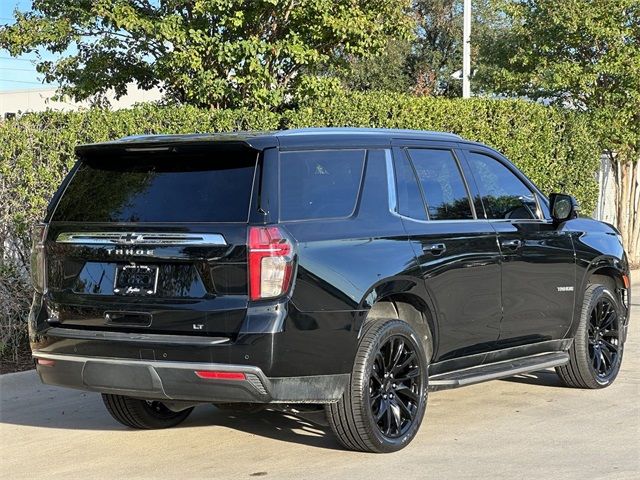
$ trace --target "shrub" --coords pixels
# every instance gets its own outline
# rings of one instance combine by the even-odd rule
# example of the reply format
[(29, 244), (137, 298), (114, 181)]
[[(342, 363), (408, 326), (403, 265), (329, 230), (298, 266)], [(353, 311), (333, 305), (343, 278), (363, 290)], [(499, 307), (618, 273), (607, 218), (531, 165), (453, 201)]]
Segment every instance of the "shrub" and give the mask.
[(457, 133), (467, 139), (484, 143), (503, 153), (512, 161), (545, 192), (569, 192), (579, 200), (584, 212), (593, 212), (599, 192), (595, 174), (599, 164), (599, 151), (585, 115), (521, 100), (449, 99), (386, 93), (370, 94), (363, 93), (327, 98), (285, 113), (283, 117), (283, 126), (290, 128), (317, 126), (354, 126), (435, 130)]
[(49, 199), (74, 162), (74, 148), (77, 144), (105, 141), (133, 134), (210, 132), (244, 130), (266, 130), (315, 126), (352, 126), (427, 129), (453, 132), (491, 146), (502, 152), (519, 167), (545, 192), (564, 191), (577, 196), (585, 212), (593, 211), (599, 190), (594, 176), (598, 166), (599, 152), (585, 118), (577, 113), (523, 101), (476, 99), (469, 100), (420, 97), (390, 93), (362, 93), (358, 94), (341, 94), (328, 98), (311, 100), (281, 114), (248, 110), (203, 110), (188, 106), (167, 108), (147, 103), (128, 110), (113, 111), (98, 109), (70, 113), (52, 112), (34, 113), (0, 123), (0, 294), (0, 356), (15, 356), (26, 341), (26, 320), (31, 294), (29, 268), (30, 228), (42, 217)]

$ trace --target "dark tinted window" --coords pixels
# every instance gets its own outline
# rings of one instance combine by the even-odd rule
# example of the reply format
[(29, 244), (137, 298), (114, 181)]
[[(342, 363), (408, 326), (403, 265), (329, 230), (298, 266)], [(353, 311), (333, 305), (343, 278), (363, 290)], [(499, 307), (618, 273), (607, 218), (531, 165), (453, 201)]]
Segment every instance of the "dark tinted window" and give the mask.
[(512, 172), (505, 166), (497, 160), (486, 155), (472, 152), (468, 152), (469, 164), (481, 194), (487, 217), (491, 219), (527, 219), (538, 218), (536, 201), (532, 191)]
[(280, 218), (284, 221), (344, 217), (351, 215), (354, 211), (363, 171), (365, 150), (327, 150), (325, 151), (311, 151), (283, 152), (280, 156)]
[(472, 219), (473, 215), (468, 195), (462, 176), (452, 152), (448, 150), (422, 149), (411, 149), (409, 152), (422, 187), (427, 205), (430, 220), (461, 219)]
[(223, 154), (213, 152), (205, 156), (192, 156), (147, 154), (143, 157), (94, 158), (83, 161), (57, 206), (53, 221), (100, 222), (247, 222), (256, 158), (256, 153), (234, 152), (227, 151)]
[(423, 200), (420, 190), (413, 168), (406, 155), (402, 152), (396, 160), (395, 164), (397, 191), (398, 212), (402, 215), (421, 220), (426, 220), (427, 218)]

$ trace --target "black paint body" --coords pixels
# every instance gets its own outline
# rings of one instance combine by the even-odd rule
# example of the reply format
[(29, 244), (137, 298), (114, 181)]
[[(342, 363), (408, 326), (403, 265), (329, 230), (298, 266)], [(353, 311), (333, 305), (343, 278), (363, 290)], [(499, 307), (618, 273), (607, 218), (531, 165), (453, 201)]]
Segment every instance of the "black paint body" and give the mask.
[[(115, 157), (126, 148), (168, 146), (177, 151), (229, 148), (255, 151), (258, 159), (248, 223), (70, 224), (50, 221), (60, 194), (52, 200), (45, 249), (48, 283), (46, 291), (36, 293), (29, 321), (32, 349), (39, 354), (138, 361), (183, 362), (257, 367), (268, 378), (328, 376), (344, 379), (352, 370), (360, 329), (372, 307), (390, 298), (410, 305), (421, 314), (417, 327), (426, 333), (432, 374), (525, 354), (566, 349), (573, 334), (586, 282), (594, 272), (610, 276), (619, 283), (629, 270), (625, 254), (614, 227), (583, 217), (557, 225), (550, 218), (546, 198), (502, 156), (489, 148), (454, 136), (419, 132), (342, 130), (326, 130), (221, 136), (147, 137), (77, 148), (79, 157), (107, 151)], [(367, 151), (363, 178), (354, 213), (346, 218), (279, 222), (279, 152), (326, 149), (362, 149)], [(418, 221), (395, 212), (393, 164), (407, 147), (449, 149), (456, 157), (473, 201), (473, 220)], [(113, 260), (101, 245), (65, 245), (54, 241), (62, 231), (213, 232), (225, 236), (228, 246), (200, 248), (155, 247), (152, 261), (160, 267), (160, 284), (157, 297), (132, 298), (112, 295), (112, 279), (116, 265), (133, 261), (151, 263), (149, 257), (131, 255)], [(282, 298), (259, 302), (249, 302), (247, 282), (247, 226), (279, 224), (295, 242), (296, 270), (291, 290)], [(479, 192), (465, 159), (470, 151), (482, 152), (502, 162), (536, 193), (544, 219), (528, 220), (486, 220)], [(49, 367), (37, 366), (44, 382), (103, 391), (118, 391), (87, 384), (76, 371), (56, 376)], [(345, 383), (331, 385), (337, 391), (324, 395), (304, 393), (296, 397), (294, 386), (289, 401), (337, 400)], [(171, 397), (187, 400), (248, 400), (244, 397), (213, 393), (207, 397), (193, 392)], [(106, 320), (105, 312), (133, 312), (121, 322)], [(284, 401), (286, 395), (269, 393), (268, 397), (250, 396), (252, 401)], [(516, 239), (522, 243), (517, 250), (504, 249), (501, 242)], [(445, 243), (446, 252), (433, 254), (431, 247)], [(128, 333), (129, 338), (109, 338), (108, 332)], [(190, 376), (185, 393), (198, 391)], [(208, 344), (205, 339), (223, 339), (222, 343)], [(558, 287), (574, 287), (572, 291), (559, 291)]]

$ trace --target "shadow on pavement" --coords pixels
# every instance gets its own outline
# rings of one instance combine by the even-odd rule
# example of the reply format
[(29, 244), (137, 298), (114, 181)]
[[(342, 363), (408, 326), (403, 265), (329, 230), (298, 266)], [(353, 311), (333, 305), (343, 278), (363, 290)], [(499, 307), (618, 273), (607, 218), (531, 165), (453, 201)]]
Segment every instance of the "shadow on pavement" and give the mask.
[(542, 386), (563, 388), (567, 388), (562, 382), (554, 370), (542, 370), (540, 371), (532, 372), (502, 379), (502, 381)]
[[(58, 429), (105, 431), (119, 432), (123, 435), (140, 434), (139, 430), (133, 430), (123, 426), (109, 416), (99, 394), (59, 388), (39, 384), (37, 377), (32, 371), (19, 374), (2, 375), (0, 385), (0, 424)], [(276, 440), (330, 449), (342, 449), (329, 428), (283, 412), (267, 410), (253, 413), (222, 410), (206, 404), (196, 407), (188, 419), (175, 430), (204, 427), (211, 429), (211, 434), (215, 436), (217, 427), (222, 427)]]
[(189, 420), (184, 424), (185, 427), (202, 426), (215, 427), (213, 426), (223, 427), (275, 440), (335, 450), (343, 450), (333, 435), (329, 427), (318, 425), (304, 419), (279, 411), (265, 410), (255, 413), (241, 412), (237, 413), (206, 406), (196, 409)]

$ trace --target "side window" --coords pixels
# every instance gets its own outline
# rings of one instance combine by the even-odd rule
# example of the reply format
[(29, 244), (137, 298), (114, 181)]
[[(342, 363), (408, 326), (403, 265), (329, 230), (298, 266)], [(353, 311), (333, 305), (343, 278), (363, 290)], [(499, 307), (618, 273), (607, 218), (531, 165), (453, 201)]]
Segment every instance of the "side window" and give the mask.
[(420, 188), (412, 166), (408, 158), (402, 150), (395, 160), (396, 189), (397, 193), (398, 211), (401, 215), (419, 220), (426, 220), (427, 216)]
[(447, 150), (425, 149), (410, 149), (409, 153), (422, 188), (427, 206), (428, 215), (431, 220), (464, 219), (472, 219), (473, 215), (468, 193), (456, 160), (451, 151)]
[(533, 192), (512, 172), (505, 166), (497, 160), (489, 156), (474, 152), (467, 152), (470, 168), (478, 185), (488, 219), (532, 219), (539, 218), (537, 213), (537, 206)]
[(284, 221), (347, 217), (354, 212), (363, 173), (365, 157), (365, 150), (317, 150), (309, 151), (281, 152), (280, 157), (280, 219)]

